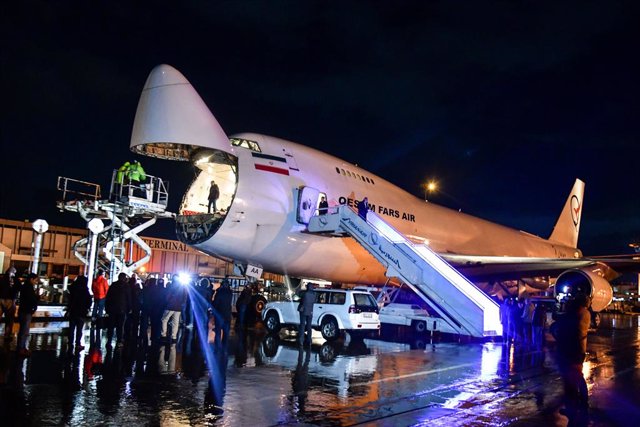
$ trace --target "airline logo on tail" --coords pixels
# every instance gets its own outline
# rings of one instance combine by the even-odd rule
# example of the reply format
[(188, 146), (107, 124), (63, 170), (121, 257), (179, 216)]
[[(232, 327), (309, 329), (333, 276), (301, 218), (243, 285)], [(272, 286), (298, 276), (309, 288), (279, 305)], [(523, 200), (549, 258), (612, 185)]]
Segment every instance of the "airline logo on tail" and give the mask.
[(579, 199), (577, 195), (572, 195), (571, 202), (571, 214), (573, 223), (577, 230), (579, 224), (580, 216), (581, 204)]
[(580, 225), (580, 221), (582, 208), (582, 201), (584, 194), (584, 182), (577, 178), (567, 199), (563, 209), (557, 221), (549, 240), (572, 248), (576, 248), (577, 244)]

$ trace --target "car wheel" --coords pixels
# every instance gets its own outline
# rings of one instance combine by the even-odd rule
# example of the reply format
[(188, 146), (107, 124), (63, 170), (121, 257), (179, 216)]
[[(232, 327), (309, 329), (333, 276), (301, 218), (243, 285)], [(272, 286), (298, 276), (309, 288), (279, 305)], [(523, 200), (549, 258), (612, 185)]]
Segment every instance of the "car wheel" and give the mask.
[(255, 314), (256, 314), (256, 318), (260, 318), (263, 311), (267, 302), (267, 300), (263, 297), (262, 296), (258, 296), (253, 302), (253, 306)]
[(414, 331), (418, 333), (424, 333), (427, 329), (427, 325), (425, 321), (418, 321), (414, 322)]
[(340, 332), (338, 324), (334, 317), (327, 317), (322, 320), (321, 326), (321, 333), (324, 339), (328, 341), (333, 341), (339, 338)]
[(278, 315), (275, 311), (269, 311), (265, 319), (265, 326), (268, 331), (272, 333), (278, 333), (281, 327)]

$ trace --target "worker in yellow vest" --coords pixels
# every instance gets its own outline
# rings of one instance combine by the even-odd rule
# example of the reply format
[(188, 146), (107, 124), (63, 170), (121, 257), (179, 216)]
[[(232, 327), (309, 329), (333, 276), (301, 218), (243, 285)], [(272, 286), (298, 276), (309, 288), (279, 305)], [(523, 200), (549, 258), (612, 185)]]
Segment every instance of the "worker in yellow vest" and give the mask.
[(113, 190), (110, 198), (112, 202), (114, 202), (119, 199), (122, 195), (122, 189), (124, 182), (125, 178), (128, 178), (128, 171), (130, 167), (130, 163), (127, 161), (117, 170), (114, 183), (113, 184)]
[(129, 179), (130, 185), (130, 197), (131, 195), (131, 189), (139, 189), (144, 191), (143, 183), (146, 179), (146, 174), (143, 168), (140, 163), (136, 160), (131, 164), (127, 170), (127, 175)]

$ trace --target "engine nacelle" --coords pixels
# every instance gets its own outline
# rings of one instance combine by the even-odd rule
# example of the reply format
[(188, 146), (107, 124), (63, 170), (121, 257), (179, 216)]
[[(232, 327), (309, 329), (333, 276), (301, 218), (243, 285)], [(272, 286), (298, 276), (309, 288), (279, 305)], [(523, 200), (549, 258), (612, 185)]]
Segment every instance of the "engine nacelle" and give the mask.
[(594, 312), (598, 312), (604, 309), (611, 303), (613, 295), (613, 291), (609, 282), (599, 273), (600, 269), (587, 267), (582, 269), (577, 269), (567, 270), (558, 276), (555, 286), (557, 295), (574, 296), (581, 294), (588, 295), (591, 299), (591, 307)]

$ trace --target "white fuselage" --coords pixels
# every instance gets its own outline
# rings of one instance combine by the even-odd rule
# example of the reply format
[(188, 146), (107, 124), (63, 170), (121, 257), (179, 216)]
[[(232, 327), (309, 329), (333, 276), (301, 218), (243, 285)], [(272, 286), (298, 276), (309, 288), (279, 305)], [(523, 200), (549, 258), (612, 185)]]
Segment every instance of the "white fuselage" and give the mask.
[(299, 277), (313, 277), (341, 283), (382, 283), (386, 280), (383, 267), (352, 239), (322, 236), (305, 233), (306, 226), (297, 222), (298, 188), (312, 187), (326, 194), (330, 206), (345, 203), (355, 206), (358, 200), (367, 197), (374, 210), (399, 231), (417, 242), (424, 242), (437, 252), (467, 255), (570, 258), (575, 256), (576, 249), (556, 244), (535, 236), (427, 202), (356, 166), (317, 150), (284, 140), (255, 134), (242, 134), (236, 136), (259, 142), (263, 154), (284, 157), (283, 152), (288, 154), (288, 175), (257, 169), (250, 150), (238, 147), (233, 150), (238, 159), (238, 182), (236, 192), (222, 225), (210, 239), (194, 246), (203, 252), (261, 266), (267, 271)]

